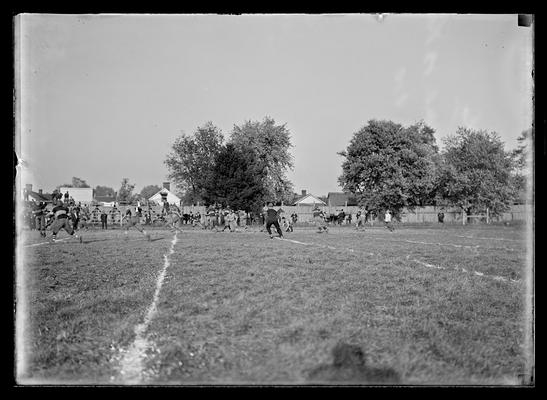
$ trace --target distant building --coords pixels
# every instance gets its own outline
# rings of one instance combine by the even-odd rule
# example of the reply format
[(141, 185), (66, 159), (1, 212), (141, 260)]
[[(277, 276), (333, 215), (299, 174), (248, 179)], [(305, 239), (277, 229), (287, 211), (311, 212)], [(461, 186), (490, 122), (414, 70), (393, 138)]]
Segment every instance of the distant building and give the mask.
[(173, 204), (180, 205), (181, 199), (170, 191), (170, 182), (163, 182), (163, 188), (156, 193), (147, 200), (159, 204), (163, 204), (165, 199), (169, 204)]
[(32, 184), (27, 184), (24, 189), (23, 192), (23, 200), (25, 201), (29, 201), (33, 200), (36, 202), (52, 203), (52, 195), (50, 194), (44, 194), (42, 190), (43, 189), (40, 189), (36, 192), (32, 190)]
[(320, 205), (324, 206), (327, 205), (324, 201), (317, 197), (311, 194), (308, 194), (306, 190), (302, 190), (302, 195), (295, 200), (292, 205), (296, 206), (299, 205)]
[(73, 198), (76, 204), (80, 202), (84, 204), (91, 203), (93, 200), (93, 188), (85, 188), (63, 187), (59, 187), (59, 191), (63, 196), (63, 202), (64, 200), (64, 195), (68, 190), (69, 196)]

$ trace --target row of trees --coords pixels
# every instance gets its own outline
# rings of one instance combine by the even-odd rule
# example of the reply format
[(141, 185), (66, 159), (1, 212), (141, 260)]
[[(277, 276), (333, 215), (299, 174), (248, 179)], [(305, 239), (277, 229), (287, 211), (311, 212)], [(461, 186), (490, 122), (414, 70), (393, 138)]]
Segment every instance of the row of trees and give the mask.
[(168, 166), (170, 180), (186, 192), (185, 202), (190, 203), (221, 204), (244, 210), (254, 210), (262, 206), (265, 201), (286, 201), (293, 198), (293, 184), (286, 178), (286, 171), (293, 168), (292, 156), (289, 151), (291, 146), (290, 133), (285, 125), (277, 125), (272, 118), (266, 117), (261, 121), (247, 121), (240, 125), (235, 125), (226, 142), (220, 129), (209, 122), (200, 127), (191, 135), (181, 134), (176, 140), (164, 163)]
[(497, 133), (460, 127), (455, 134), (444, 138), (444, 150), (439, 152), (432, 128), (421, 122), (406, 127), (391, 121), (370, 120), (365, 126), (355, 133), (347, 149), (337, 154), (345, 158), (342, 164), (342, 174), (339, 178), (339, 183), (345, 190), (356, 194), (360, 204), (366, 205), (369, 210), (383, 210), (389, 208), (397, 212), (404, 208), (412, 209), (422, 205), (456, 206), (469, 213), (484, 213), (487, 208), (494, 216), (506, 211), (526, 188), (526, 159), (532, 137), (532, 130), (524, 131), (519, 138), (519, 147), (513, 152), (505, 152), (503, 143)]
[[(518, 148), (511, 152), (505, 151), (504, 144), (496, 133), (459, 127), (455, 134), (443, 138), (444, 149), (440, 151), (435, 139), (435, 130), (422, 121), (406, 126), (390, 121), (373, 119), (354, 134), (347, 148), (339, 153), (343, 158), (341, 175), (338, 181), (343, 190), (354, 194), (360, 203), (370, 210), (379, 212), (388, 208), (396, 212), (426, 205), (449, 206), (459, 207), (469, 213), (483, 213), (487, 208), (492, 215), (503, 213), (523, 193), (530, 174), (526, 160), (530, 154), (533, 135), (532, 129), (522, 132), (518, 140)], [(169, 170), (168, 178), (185, 194), (181, 196), (185, 204), (211, 204), (218, 203), (245, 210), (257, 210), (267, 201), (290, 203), (294, 198), (293, 186), (286, 176), (286, 172), (293, 167), (290, 133), (285, 124), (279, 125), (269, 116), (260, 121), (248, 121), (233, 127), (226, 142), (221, 130), (208, 121), (191, 135), (181, 134), (175, 141), (164, 162)], [(147, 199), (161, 189), (158, 185), (146, 185), (139, 194), (132, 194), (135, 186), (124, 178), (118, 191), (105, 186), (96, 186), (95, 196), (112, 196), (121, 202), (131, 202), (140, 199)], [(69, 187), (90, 187), (84, 180), (74, 177)]]
[[(487, 208), (492, 215), (504, 212), (524, 191), (527, 179), (526, 160), (532, 139), (532, 130), (524, 131), (518, 139), (519, 147), (513, 152), (504, 151), (504, 144), (496, 133), (459, 127), (455, 134), (443, 138), (444, 148), (440, 151), (435, 139), (435, 130), (422, 121), (406, 126), (390, 121), (373, 119), (354, 134), (346, 150), (337, 153), (344, 158), (339, 183), (344, 191), (355, 194), (360, 204), (376, 212), (389, 208), (397, 213), (404, 208), (413, 209), (418, 206), (430, 205), (459, 207), (469, 213), (483, 213)], [(175, 142), (165, 161), (171, 180), (186, 191), (185, 202), (220, 203), (243, 209), (259, 208), (266, 201), (291, 201), (294, 196), (292, 185), (285, 176), (286, 171), (293, 168), (290, 134), (285, 125), (277, 125), (273, 119), (266, 117), (262, 122), (248, 121), (240, 126), (235, 125), (226, 144), (221, 131), (210, 122), (200, 127), (191, 135), (182, 134)]]

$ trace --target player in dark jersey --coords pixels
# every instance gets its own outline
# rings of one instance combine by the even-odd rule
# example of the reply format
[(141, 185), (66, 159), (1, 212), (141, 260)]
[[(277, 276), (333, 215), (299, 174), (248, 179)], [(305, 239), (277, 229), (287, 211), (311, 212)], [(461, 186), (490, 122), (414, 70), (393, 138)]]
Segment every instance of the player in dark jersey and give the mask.
[(75, 231), (78, 230), (78, 225), (81, 217), (80, 214), (80, 208), (76, 206), (74, 206), (70, 208), (70, 217), (72, 221), (72, 226)]
[(199, 211), (194, 214), (191, 214), (191, 218), (192, 226), (193, 228), (197, 226), (198, 226), (203, 229), (206, 229), (206, 227), (202, 224), (201, 219), (201, 215)]
[(161, 210), (161, 215), (166, 217), (170, 212), (170, 206), (167, 200), (164, 200), (163, 203), (162, 212)]
[(278, 234), (279, 238), (283, 238), (282, 230), (281, 229), (279, 223), (279, 215), (277, 211), (273, 208), (273, 203), (269, 202), (271, 203), (268, 203), (268, 208), (265, 213), (266, 227), (266, 229), (271, 238), (273, 238), (273, 235), (271, 231), (271, 225), (274, 225)]
[(133, 227), (143, 234), (150, 242), (151, 239), (150, 234), (145, 231), (140, 222), (141, 216), (138, 207), (135, 211), (135, 215), (133, 215), (130, 206), (126, 211), (124, 216), (122, 217), (122, 221), (126, 220), (125, 221), (125, 237), (127, 238), (129, 227)]
[(52, 209), (51, 214), (53, 215), (54, 219), (51, 225), (52, 235), (52, 242), (57, 242), (57, 235), (61, 229), (64, 229), (67, 233), (75, 238), (79, 239), (81, 244), (83, 240), (82, 237), (76, 234), (69, 222), (69, 209), (65, 206), (60, 199), (57, 206)]
[(361, 207), (359, 207), (358, 211), (357, 209), (356, 218), (355, 229), (358, 230), (361, 226), (364, 230), (365, 227), (366, 217), (367, 210)]

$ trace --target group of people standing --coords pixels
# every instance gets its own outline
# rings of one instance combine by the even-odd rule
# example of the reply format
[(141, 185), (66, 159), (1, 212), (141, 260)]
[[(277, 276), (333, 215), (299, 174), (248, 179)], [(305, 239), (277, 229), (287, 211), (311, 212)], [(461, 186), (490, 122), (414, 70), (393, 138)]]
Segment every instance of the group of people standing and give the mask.
[[(371, 221), (371, 213), (365, 207), (361, 207), (357, 210), (356, 217), (355, 229), (358, 230), (365, 227), (366, 222)], [(392, 221), (392, 215), (391, 210), (387, 209), (384, 214), (384, 223), (386, 228), (391, 231), (394, 231), (394, 227)]]
[(203, 227), (205, 229), (215, 229), (218, 231), (224, 231), (227, 229), (231, 232), (236, 231), (237, 227), (241, 227), (245, 230), (247, 230), (251, 220), (249, 213), (243, 210), (234, 210), (229, 207), (222, 207), (217, 205), (215, 206), (211, 206), (206, 210), (205, 219)]

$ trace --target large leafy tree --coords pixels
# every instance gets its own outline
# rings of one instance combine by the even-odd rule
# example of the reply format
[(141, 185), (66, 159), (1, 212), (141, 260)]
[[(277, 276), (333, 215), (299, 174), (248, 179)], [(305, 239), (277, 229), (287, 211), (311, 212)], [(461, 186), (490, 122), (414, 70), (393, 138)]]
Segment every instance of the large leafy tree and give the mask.
[(73, 177), (71, 183), (57, 186), (57, 190), (58, 189), (61, 187), (65, 187), (84, 188), (90, 188), (90, 187), (85, 180), (82, 179), (77, 177)]
[(224, 138), (219, 128), (215, 127), (211, 122), (208, 122), (199, 128), (190, 136), (183, 134), (175, 140), (171, 151), (164, 162), (168, 168), (169, 172), (168, 176), (170, 180), (174, 182), (176, 186), (190, 193), (192, 198), (198, 199), (203, 195), (204, 188), (207, 182), (211, 179), (212, 169), (216, 157), (220, 152), (222, 148)]
[(354, 135), (347, 149), (337, 153), (346, 159), (342, 162), (342, 174), (339, 178), (339, 182), (344, 190), (355, 194), (361, 205), (366, 205), (369, 210), (376, 212), (388, 208), (398, 213), (404, 206), (411, 209), (417, 206), (426, 204), (431, 201), (435, 185), (435, 177), (438, 149), (435, 142), (434, 130), (421, 121), (413, 125), (406, 127), (391, 121), (383, 120), (371, 120)]
[(517, 139), (518, 145), (516, 149), (512, 151), (511, 155), (514, 163), (514, 173), (513, 177), (516, 191), (521, 194), (525, 192), (527, 184), (532, 184), (533, 146), (533, 132), (532, 128), (527, 130), (523, 131)]
[(110, 187), (97, 185), (94, 190), (94, 196), (108, 196), (115, 197), (116, 195), (116, 193), (114, 189)]
[(291, 146), (290, 133), (285, 124), (276, 126), (275, 119), (266, 116), (262, 121), (246, 121), (241, 126), (235, 125), (231, 134), (230, 141), (234, 146), (242, 151), (244, 155), (248, 155), (260, 170), (264, 171), (263, 182), (266, 192), (266, 197), (272, 201), (291, 200), (293, 192), (293, 186), (286, 176), (288, 170), (293, 169), (293, 160), (290, 151)]
[(221, 149), (215, 160), (211, 175), (204, 192), (204, 198), (208, 204), (219, 203), (234, 209), (240, 209), (249, 211), (258, 209), (262, 204), (266, 191), (263, 184), (265, 171), (257, 163), (253, 155), (246, 154), (235, 146), (229, 143)]
[(515, 187), (512, 172), (514, 166), (512, 155), (504, 150), (504, 144), (496, 133), (459, 127), (455, 135), (447, 136), (444, 140), (443, 163), (439, 174), (438, 195), (445, 199), (448, 204), (460, 207), (468, 213), (483, 213), (488, 208), (492, 215), (496, 215), (508, 209), (515, 197)]
[(72, 187), (77, 188), (90, 188), (89, 184), (84, 180), (82, 179), (77, 177), (73, 177), (72, 180)]

